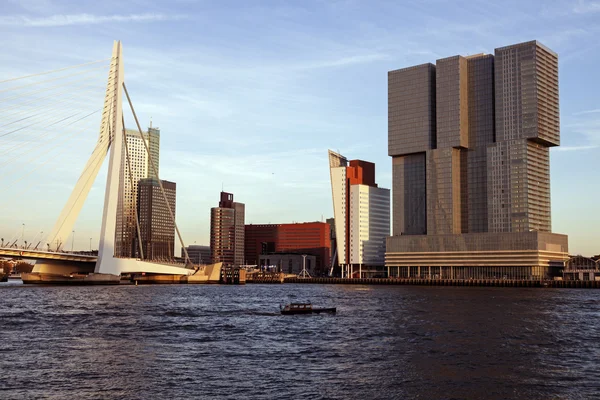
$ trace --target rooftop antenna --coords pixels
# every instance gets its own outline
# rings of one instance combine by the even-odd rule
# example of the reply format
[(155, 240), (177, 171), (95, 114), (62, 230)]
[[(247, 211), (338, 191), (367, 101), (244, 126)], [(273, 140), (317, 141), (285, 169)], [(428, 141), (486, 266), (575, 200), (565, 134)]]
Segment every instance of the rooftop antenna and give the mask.
[(150, 118), (150, 124), (149, 128), (152, 128), (152, 115)]

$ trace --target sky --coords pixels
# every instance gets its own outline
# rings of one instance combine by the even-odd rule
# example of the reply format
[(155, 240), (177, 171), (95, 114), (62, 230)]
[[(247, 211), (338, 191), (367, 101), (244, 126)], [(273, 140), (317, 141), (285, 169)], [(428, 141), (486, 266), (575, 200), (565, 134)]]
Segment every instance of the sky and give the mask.
[[(110, 57), (114, 39), (122, 41), (126, 84), (143, 127), (151, 122), (161, 130), (160, 178), (177, 182), (177, 221), (186, 244), (208, 244), (210, 208), (217, 205), (221, 189), (234, 193), (235, 200), (246, 204), (246, 224), (321, 221), (333, 215), (327, 155), (330, 148), (350, 158), (376, 162), (377, 182), (382, 187), (391, 188), (391, 158), (387, 156), (387, 71), (461, 54), (492, 53), (498, 47), (536, 39), (559, 54), (559, 73), (561, 120), (561, 147), (551, 149), (552, 231), (569, 235), (570, 254), (600, 254), (599, 174), (600, 161), (600, 81), (597, 67), (600, 63), (600, 1), (449, 1), (425, 0), (419, 2), (338, 0), (274, 1), (204, 1), (182, 0), (156, 1), (0, 0), (0, 41), (3, 51), (0, 81), (26, 75)], [(8, 239), (22, 234), (31, 241), (40, 231), (50, 231), (97, 140), (99, 118), (54, 156), (55, 167), (41, 168), (17, 184), (10, 183), (11, 172), (1, 173), (0, 235)], [(75, 226), (74, 249), (97, 248), (107, 167), (100, 173)], [(101, 100), (106, 77), (98, 73), (97, 80)], [(25, 196), (15, 196), (23, 187), (32, 188)], [(127, 128), (134, 127), (131, 115), (126, 116)]]

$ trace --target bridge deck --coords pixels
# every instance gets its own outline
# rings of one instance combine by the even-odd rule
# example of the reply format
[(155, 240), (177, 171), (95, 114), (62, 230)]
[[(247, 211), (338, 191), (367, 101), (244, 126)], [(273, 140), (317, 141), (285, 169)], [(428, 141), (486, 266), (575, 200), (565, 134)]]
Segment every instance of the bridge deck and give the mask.
[(34, 250), (11, 248), (0, 248), (0, 256), (10, 257), (39, 260), (57, 260), (72, 261), (94, 263), (97, 261), (97, 256), (77, 254), (58, 252), (51, 252), (39, 250)]

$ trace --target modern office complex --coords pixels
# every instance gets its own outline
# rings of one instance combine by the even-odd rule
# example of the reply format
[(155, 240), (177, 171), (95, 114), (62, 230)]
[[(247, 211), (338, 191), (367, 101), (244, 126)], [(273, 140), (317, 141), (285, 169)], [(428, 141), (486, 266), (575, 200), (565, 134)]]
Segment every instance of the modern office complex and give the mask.
[(158, 173), (160, 131), (156, 128), (148, 128), (150, 133), (144, 131), (142, 136), (137, 130), (126, 130), (125, 137), (128, 149), (124, 149), (121, 161), (121, 174), (120, 181), (122, 192), (121, 200), (118, 205), (117, 215), (116, 230), (115, 255), (122, 257), (134, 257), (137, 252), (134, 241), (137, 236), (135, 217), (137, 210), (138, 181), (153, 176), (146, 147), (148, 147)]
[[(140, 235), (142, 243), (143, 257), (138, 253), (137, 240), (135, 240), (136, 244), (135, 253), (141, 258), (149, 260), (172, 260), (174, 257), (175, 235), (175, 228), (174, 219), (170, 216), (169, 208), (160, 187), (159, 181), (153, 178), (141, 179), (138, 183), (138, 218), (140, 226)], [(167, 200), (174, 217), (176, 210), (176, 183), (163, 180), (161, 182), (164, 189)]]
[(387, 239), (386, 265), (391, 276), (446, 278), (500, 278), (539, 279), (551, 273), (552, 264), (567, 259), (568, 245), (566, 236), (551, 233), (550, 204), (549, 148), (559, 144), (558, 55), (535, 40), (496, 49), (494, 55), (458, 56), (437, 60), (435, 65), (425, 64), (388, 72), (388, 150), (393, 166), (393, 236)]
[(384, 271), (385, 239), (390, 233), (390, 189), (379, 188), (375, 182), (375, 165), (369, 162), (358, 160), (347, 161), (345, 157), (330, 150), (329, 159), (334, 215), (336, 246), (334, 257), (342, 268), (342, 277), (350, 276), (365, 277), (380, 276)]
[[(260, 265), (260, 258), (264, 255), (303, 254), (315, 256), (311, 270), (313, 275), (324, 275), (329, 271), (331, 247), (330, 236), (330, 224), (322, 222), (309, 222), (305, 223), (271, 224), (245, 225), (245, 259), (247, 263)], [(290, 258), (263, 257), (263, 260), (283, 260), (284, 264), (289, 262)], [(284, 272), (289, 270), (284, 267)]]
[[(190, 245), (185, 248), (187, 250), (188, 256), (191, 262), (196, 265), (203, 264), (210, 264), (211, 260), (210, 246), (196, 245)], [(181, 253), (183, 256), (184, 250), (182, 247)]]
[(221, 192), (220, 197), (219, 207), (211, 208), (211, 222), (210, 247), (213, 263), (222, 262), (226, 265), (234, 265), (238, 266), (244, 264), (244, 220), (245, 208), (244, 204), (233, 201), (233, 194), (224, 192)]

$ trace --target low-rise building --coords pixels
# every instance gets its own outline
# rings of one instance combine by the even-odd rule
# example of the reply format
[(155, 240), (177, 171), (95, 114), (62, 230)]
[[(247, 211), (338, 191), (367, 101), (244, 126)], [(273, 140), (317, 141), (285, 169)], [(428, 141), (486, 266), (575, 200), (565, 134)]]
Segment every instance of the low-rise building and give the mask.
[(316, 269), (317, 261), (317, 257), (313, 255), (304, 255), (296, 253), (271, 253), (267, 254), (263, 254), (259, 255), (259, 263), (262, 268), (270, 269), (287, 274), (292, 274), (297, 275), (302, 273), (305, 268), (308, 275), (313, 276), (320, 273), (320, 271)]
[[(190, 245), (185, 248), (187, 250), (188, 256), (190, 260), (193, 264), (207, 264), (211, 263), (211, 257), (210, 246), (200, 245)], [(183, 258), (184, 256), (184, 248), (182, 247), (181, 253)]]
[(321, 276), (326, 274), (330, 267), (330, 251), (331, 247), (330, 232), (330, 224), (323, 222), (308, 222), (304, 223), (245, 225), (245, 258), (247, 263), (261, 265), (261, 255), (271, 253), (282, 253), (305, 254), (315, 256), (313, 267), (313, 274)]

